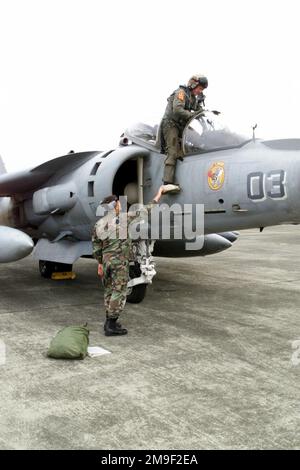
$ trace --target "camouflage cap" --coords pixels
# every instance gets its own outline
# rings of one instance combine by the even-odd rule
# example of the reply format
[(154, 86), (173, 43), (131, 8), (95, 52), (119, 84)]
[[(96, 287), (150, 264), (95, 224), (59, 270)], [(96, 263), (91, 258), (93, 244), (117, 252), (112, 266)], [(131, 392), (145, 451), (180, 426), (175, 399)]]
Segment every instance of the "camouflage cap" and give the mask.
[(96, 216), (100, 217), (104, 216), (107, 211), (109, 211), (113, 210), (116, 206), (116, 202), (118, 201), (118, 197), (115, 195), (111, 195), (106, 197), (99, 203), (99, 204), (96, 211)]
[(188, 87), (192, 89), (193, 89), (200, 85), (204, 88), (207, 88), (208, 84), (208, 80), (207, 80), (206, 76), (205, 76), (201, 74), (196, 74), (191, 77), (188, 82)]
[(110, 203), (118, 200), (117, 196), (115, 195), (110, 195), (106, 197), (100, 202), (101, 205), (110, 204)]

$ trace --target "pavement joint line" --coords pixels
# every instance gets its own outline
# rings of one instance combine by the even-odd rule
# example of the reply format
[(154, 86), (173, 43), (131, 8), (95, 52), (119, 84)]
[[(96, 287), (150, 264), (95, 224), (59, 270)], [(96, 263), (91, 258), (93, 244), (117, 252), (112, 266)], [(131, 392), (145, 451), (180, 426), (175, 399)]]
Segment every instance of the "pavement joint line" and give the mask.
[[(17, 310), (9, 312), (6, 312), (2, 314), (0, 312), (0, 316), (3, 315), (8, 315), (16, 313), (30, 312), (41, 309), (42, 310), (58, 310), (62, 307), (60, 306), (51, 306), (51, 307), (41, 305), (43, 306), (37, 307), (33, 307), (29, 309), (25, 309)], [(64, 304), (64, 308), (67, 307), (78, 307), (82, 306), (87, 307), (86, 303), (82, 304)], [(99, 306), (99, 304), (97, 303), (89, 303), (88, 307), (91, 306)]]

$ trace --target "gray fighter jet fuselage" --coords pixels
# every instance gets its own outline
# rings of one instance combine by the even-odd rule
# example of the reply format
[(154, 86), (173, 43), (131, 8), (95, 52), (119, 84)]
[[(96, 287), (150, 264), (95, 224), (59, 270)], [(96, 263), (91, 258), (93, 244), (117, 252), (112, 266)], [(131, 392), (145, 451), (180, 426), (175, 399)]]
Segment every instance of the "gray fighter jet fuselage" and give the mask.
[[(204, 227), (205, 233), (204, 246), (199, 250), (185, 251), (184, 240), (158, 240), (153, 252), (161, 256), (187, 256), (213, 254), (230, 247), (237, 237), (236, 230), (265, 227), (280, 224), (300, 224), (300, 139), (271, 140), (247, 139), (232, 133), (224, 126), (217, 127), (213, 116), (206, 112), (195, 124), (191, 121), (185, 130), (182, 141), (184, 160), (177, 163), (176, 176), (182, 191), (175, 195), (164, 195), (161, 202), (168, 205), (178, 204), (184, 214), (187, 204), (204, 204)], [(30, 236), (35, 242), (34, 255), (36, 259), (53, 263), (72, 264), (81, 256), (92, 256), (91, 238), (92, 229), (98, 217), (96, 213), (99, 202), (108, 194), (127, 195), (134, 186), (137, 196), (130, 202), (149, 202), (161, 184), (165, 155), (161, 154), (157, 129), (145, 125), (127, 131), (118, 148), (105, 152), (93, 152), (73, 153), (54, 159), (28, 171), (0, 176), (0, 226), (12, 227)], [(16, 251), (9, 261), (4, 254), (7, 241), (7, 232), (2, 233), (0, 228), (0, 262), (12, 261), (20, 257)]]

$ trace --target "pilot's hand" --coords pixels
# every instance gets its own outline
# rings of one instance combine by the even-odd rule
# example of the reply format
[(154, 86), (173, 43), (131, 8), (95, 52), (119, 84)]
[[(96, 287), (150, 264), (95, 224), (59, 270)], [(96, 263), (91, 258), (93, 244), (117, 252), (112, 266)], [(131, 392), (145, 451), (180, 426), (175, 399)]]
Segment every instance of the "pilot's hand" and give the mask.
[(205, 110), (201, 109), (195, 112), (194, 113), (192, 116), (194, 118), (196, 118), (204, 114), (204, 111)]
[(104, 273), (103, 269), (103, 265), (99, 263), (98, 266), (98, 275), (101, 279), (103, 277)]
[(221, 113), (221, 112), (216, 110), (212, 110), (211, 112), (216, 115), (220, 115)]

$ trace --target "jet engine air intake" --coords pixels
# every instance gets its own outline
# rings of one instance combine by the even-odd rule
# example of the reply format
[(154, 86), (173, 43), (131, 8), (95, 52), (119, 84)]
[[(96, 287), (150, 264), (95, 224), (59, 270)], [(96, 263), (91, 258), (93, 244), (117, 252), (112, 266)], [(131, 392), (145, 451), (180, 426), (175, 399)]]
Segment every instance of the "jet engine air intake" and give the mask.
[(129, 205), (131, 205), (137, 203), (138, 203), (139, 198), (138, 191), (138, 183), (136, 182), (131, 182), (127, 184), (124, 189), (124, 195), (127, 197), (127, 201)]

